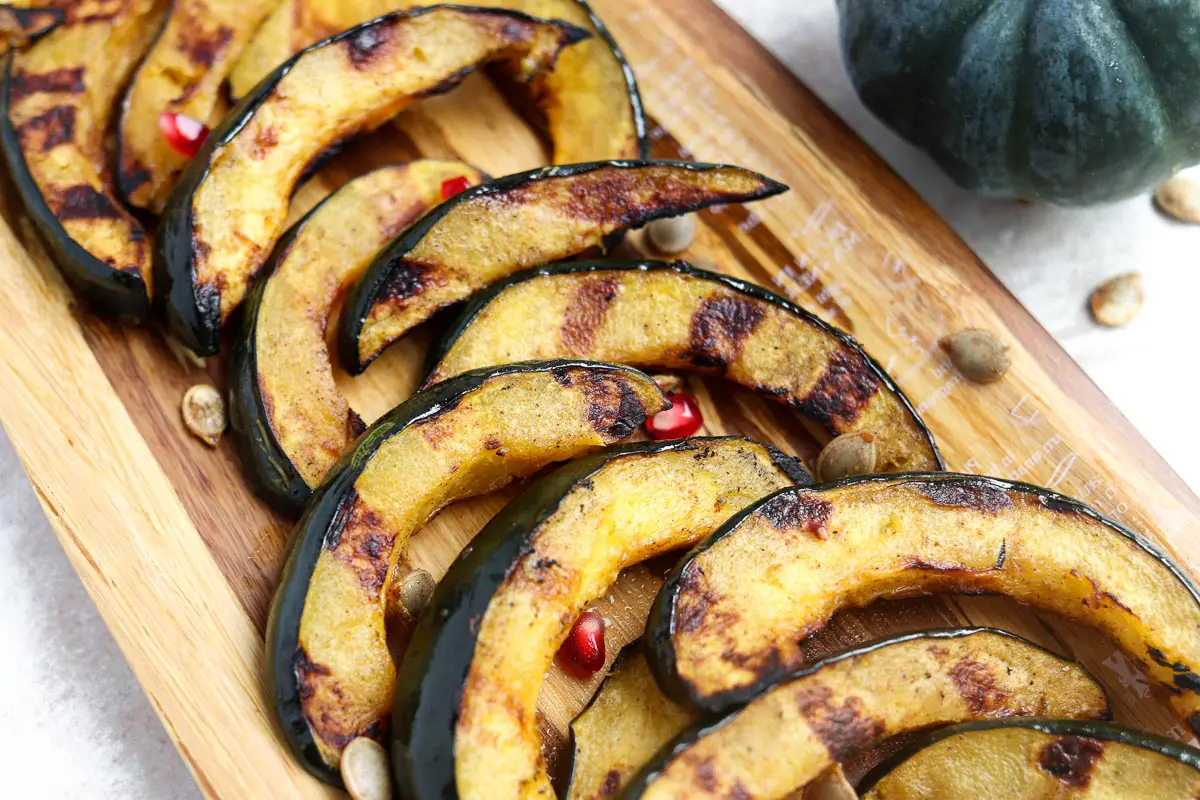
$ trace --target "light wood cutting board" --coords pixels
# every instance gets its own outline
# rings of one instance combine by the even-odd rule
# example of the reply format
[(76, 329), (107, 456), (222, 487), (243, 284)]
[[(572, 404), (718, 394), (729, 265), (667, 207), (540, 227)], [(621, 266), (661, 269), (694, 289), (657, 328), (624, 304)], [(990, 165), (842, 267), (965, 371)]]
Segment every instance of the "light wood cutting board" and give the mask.
[[(1165, 544), (1195, 576), (1200, 558), (1200, 502), (1058, 346), (938, 217), (801, 84), (708, 0), (592, 0), (635, 68), (654, 127), (655, 154), (740, 164), (786, 182), (793, 191), (761, 204), (704, 212), (701, 234), (686, 257), (765, 285), (853, 333), (891, 372), (928, 420), (952, 469), (1034, 482), (1074, 496)], [(156, 329), (119, 326), (78, 309), (6, 187), (0, 224), (0, 416), (60, 540), (203, 791), (218, 798), (319, 797), (337, 794), (309, 777), (292, 761), (275, 731), (262, 687), (264, 623), (290, 526), (249, 494), (230, 441), (211, 451), (183, 431), (179, 401), (194, 382), (226, 383), (223, 359), (199, 368), (173, 355)], [(293, 219), (346, 180), (374, 166), (424, 155), (463, 158), (497, 176), (546, 163), (546, 146), (484, 78), (477, 76), (449, 96), (430, 99), (340, 157), (296, 195)], [(996, 599), (955, 598), (881, 605), (841, 617), (811, 648), (814, 654), (893, 631), (970, 621), (1007, 628), (1082, 659), (1110, 690), (1119, 719), (1187, 739), (1138, 668), (1092, 632)], [(707, 433), (747, 433), (812, 460), (818, 446), (789, 413), (721, 385), (691, 382), (704, 407)], [(394, 348), (361, 378), (340, 381), (360, 414), (372, 420), (412, 392), (428, 334), (425, 330)], [(984, 388), (960, 381), (936, 342), (964, 326), (988, 327), (1013, 344), (1014, 367), (1004, 381)], [(435, 519), (414, 543), (415, 562), (440, 575), (458, 550), (514, 492), (510, 491), (453, 507)], [(636, 637), (657, 579), (640, 567), (628, 573), (601, 606), (617, 642)], [(554, 744), (593, 689), (554, 673), (543, 694), (544, 731)]]

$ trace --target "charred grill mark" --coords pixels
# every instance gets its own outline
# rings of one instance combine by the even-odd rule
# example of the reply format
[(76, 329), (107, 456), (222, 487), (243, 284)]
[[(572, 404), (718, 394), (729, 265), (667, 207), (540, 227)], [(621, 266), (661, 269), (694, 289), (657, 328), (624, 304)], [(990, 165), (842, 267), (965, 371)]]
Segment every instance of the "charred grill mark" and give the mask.
[(1001, 546), (995, 564), (994, 569), (998, 570), (1003, 569), (1007, 559), (1006, 544), (1006, 540), (1002, 540)]
[(1185, 664), (1181, 662), (1171, 662), (1164, 652), (1154, 647), (1148, 647), (1147, 651), (1150, 658), (1157, 664), (1173, 671), (1178, 672), (1190, 672), (1189, 667)]
[(686, 633), (695, 633), (702, 627), (710, 609), (719, 602), (720, 598), (708, 584), (702, 568), (693, 562), (684, 571), (680, 578), (676, 604), (673, 614), (675, 631)]
[(955, 481), (938, 481), (916, 482), (912, 484), (928, 498), (938, 505), (946, 507), (966, 508), (992, 514), (1013, 508), (1013, 502), (1010, 496), (1004, 491), (980, 481), (959, 480)]
[(129, 161), (128, 164), (123, 164), (118, 177), (118, 183), (122, 192), (127, 195), (131, 194), (144, 185), (151, 179), (151, 174), (142, 163), (135, 159)]
[(386, 581), (391, 552), (395, 543), (396, 533), (388, 528), (381, 517), (357, 498), (351, 507), (346, 519), (335, 539), (326, 542), (326, 550), (353, 570), (362, 588), (372, 600), (378, 599)]
[(73, 142), (75, 133), (76, 111), (73, 106), (56, 106), (22, 123), (17, 130), (25, 151), (47, 152), (58, 146)]
[(181, 51), (194, 65), (204, 68), (210, 68), (227, 49), (233, 35), (232, 29), (221, 25), (215, 30), (207, 34), (202, 33), (185, 36), (179, 46)]
[(583, 355), (589, 352), (598, 329), (603, 323), (609, 308), (616, 297), (620, 282), (620, 277), (616, 275), (585, 279), (578, 286), (574, 300), (567, 308), (560, 331), (560, 338), (568, 353), (575, 355)]
[(977, 715), (990, 714), (1002, 708), (1012, 694), (998, 682), (991, 667), (968, 656), (963, 656), (949, 671), (949, 677), (971, 712)]
[(250, 156), (256, 160), (263, 160), (278, 143), (279, 139), (277, 130), (271, 126), (259, 126), (255, 128), (252, 140), (250, 146)]
[(1041, 505), (1048, 510), (1059, 513), (1068, 514), (1078, 513), (1080, 509), (1077, 503), (1064, 498), (1047, 495), (1039, 495), (1038, 499)]
[(599, 796), (605, 798), (616, 797), (621, 788), (622, 778), (620, 771), (612, 768), (605, 776), (599, 789)]
[(760, 512), (774, 528), (779, 530), (800, 529), (820, 539), (825, 539), (828, 535), (828, 525), (833, 508), (832, 503), (805, 493), (788, 493), (780, 495), (762, 507)]
[(718, 786), (718, 782), (716, 772), (711, 757), (706, 757), (696, 764), (694, 770), (697, 783), (707, 792), (711, 793), (715, 792)]
[(1200, 693), (1200, 675), (1190, 671), (1178, 674), (1173, 679), (1175, 686), (1179, 689), (1193, 693)]
[(751, 796), (747, 788), (738, 779), (731, 788), (727, 796), (729, 800), (751, 800)]
[(881, 383), (864, 357), (847, 349), (843, 349), (832, 354), (825, 370), (807, 396), (793, 403), (799, 410), (825, 426), (829, 431), (841, 433), (850, 430), (861, 414), (863, 410), (879, 391)]
[(556, 381), (565, 386), (578, 385), (582, 391), (587, 403), (586, 418), (592, 428), (605, 437), (614, 440), (627, 438), (646, 421), (647, 411), (628, 380), (623, 376), (585, 371), (578, 380), (569, 368), (561, 372), (553, 372)]
[[(1102, 589), (1094, 578), (1087, 576), (1087, 580), (1092, 590), (1090, 598), (1085, 598), (1082, 602), (1084, 606), (1091, 608), (1102, 608), (1106, 605), (1119, 608), (1132, 615), (1132, 610), (1109, 591)], [(1083, 577), (1079, 571), (1074, 569), (1069, 573), (1075, 577)]]
[(434, 265), (406, 260), (401, 260), (392, 268), (380, 293), (381, 300), (394, 307), (403, 307), (405, 301), (417, 296), (431, 286), (438, 285), (444, 282), (444, 274)]
[(839, 760), (868, 745), (884, 734), (885, 727), (883, 722), (864, 713), (862, 701), (857, 697), (849, 697), (839, 706), (831, 702), (832, 690), (827, 686), (816, 686), (798, 693), (797, 698), (798, 710), (826, 747), (833, 758)]
[(294, 664), (294, 669), (297, 679), (297, 685), (302, 701), (306, 701), (314, 695), (320, 679), (330, 675), (330, 671), (328, 667), (312, 661), (303, 646), (297, 648)]
[(700, 367), (724, 368), (739, 356), (746, 340), (758, 326), (765, 314), (762, 304), (754, 300), (738, 296), (716, 295), (703, 300), (693, 314), (690, 324), (688, 349), (683, 357)]
[(122, 215), (111, 199), (88, 184), (77, 184), (57, 191), (55, 216), (61, 221), (79, 220), (121, 219)]
[(11, 76), (9, 88), (10, 97), (13, 101), (38, 93), (61, 93), (78, 94), (84, 92), (84, 67), (73, 67), (71, 68), (61, 68), (42, 73), (16, 73)]
[(388, 46), (395, 38), (395, 24), (374, 24), (366, 27), (345, 40), (345, 45), (351, 65), (357, 70), (366, 70), (376, 60), (388, 50)]
[(1092, 772), (1104, 751), (1104, 744), (1098, 740), (1075, 736), (1060, 736), (1040, 748), (1036, 759), (1038, 767), (1067, 786), (1082, 788), (1089, 784)]

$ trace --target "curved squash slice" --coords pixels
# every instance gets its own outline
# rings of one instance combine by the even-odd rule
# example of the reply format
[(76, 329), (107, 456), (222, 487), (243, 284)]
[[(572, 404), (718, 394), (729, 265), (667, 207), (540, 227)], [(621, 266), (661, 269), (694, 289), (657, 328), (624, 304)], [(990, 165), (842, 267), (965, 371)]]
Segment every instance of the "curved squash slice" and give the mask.
[(26, 52), (16, 53), (7, 65), (0, 105), (0, 138), (6, 163), (29, 216), (47, 243), (49, 252), (75, 290), (105, 311), (141, 320), (149, 314), (150, 243), (140, 223), (119, 204), (107, 161), (105, 138), (118, 94), (157, 30), (162, 18), (163, 0), (81, 0), (67, 8), (67, 20)]
[(307, 168), (331, 146), (385, 122), (419, 97), (450, 90), (477, 65), (500, 58), (519, 58), (530, 72), (551, 67), (559, 51), (587, 34), (565, 23), (540, 21), (518, 13), (449, 6), (434, 6), (409, 12), (399, 12), (359, 25), (300, 52), (265, 79), (211, 134), (182, 177), (164, 210), (155, 261), (166, 294), (168, 326), (183, 344), (202, 356), (217, 352), (219, 328), (244, 298), (249, 282), (265, 262), (283, 227), (290, 195)]
[(470, 294), (516, 271), (573, 256), (604, 244), (604, 238), (615, 231), (714, 205), (763, 199), (787, 191), (787, 187), (759, 174), (736, 167), (668, 161), (602, 162), (541, 169), (501, 178), (452, 198), (394, 241), (361, 278), (348, 299), (339, 334), (340, 360), (352, 375), (362, 371), (384, 348), (442, 308), (466, 299)]
[(1017, 719), (967, 723), (936, 731), (898, 754), (864, 779), (865, 800), (957, 800), (964, 797), (985, 800), (1067, 800), (1078, 798), (1117, 800), (1183, 800), (1200, 796), (1200, 750), (1155, 735), (1111, 724), (1070, 720), (1031, 720)]
[[(797, 641), (823, 627), (837, 610), (891, 597), (932, 592), (998, 593), (1095, 627), (1115, 641), (1173, 693), (1172, 704), (1196, 730), (1200, 724), (1200, 593), (1177, 565), (1140, 536), (1074, 500), (1031, 486), (976, 476), (931, 474), (859, 478), (811, 490), (785, 490), (734, 520), (697, 548), (672, 574), (653, 605), (647, 631), (655, 674), (670, 697), (703, 709), (720, 710), (743, 701), (802, 660)], [(771, 575), (771, 580), (746, 580), (747, 575)]]
[(231, 363), (230, 421), (245, 470), (259, 494), (281, 512), (295, 517), (335, 460), (348, 448), (364, 427), (335, 384), (324, 333), (335, 304), (373, 256), (393, 236), (443, 199), (443, 183), (461, 177), (474, 184), (484, 179), (481, 173), (462, 162), (429, 160), (382, 168), (344, 185), (310, 212), (280, 241), (265, 277), (250, 295)]
[[(584, 0), (473, 0), (472, 6), (508, 8), (542, 18), (564, 20), (591, 32), (594, 37), (564, 52), (554, 70), (537, 80), (534, 95), (544, 115), (554, 147), (554, 163), (563, 164), (605, 159), (645, 158), (649, 151), (644, 112), (633, 73), (609, 32)], [(256, 35), (230, 76), (230, 87), (235, 98), (245, 94), (274, 67), (301, 48), (332, 33), (397, 9), (422, 5), (418, 0), (283, 0)]]
[(540, 358), (575, 356), (640, 366), (713, 373), (797, 410), (831, 436), (854, 431), (872, 431), (877, 437), (879, 471), (935, 470), (943, 467), (935, 442), (910, 402), (886, 373), (852, 338), (773, 293), (725, 275), (698, 270), (682, 263), (593, 262), (552, 266), (521, 273), (479, 294), (431, 351), (430, 383), (481, 366)]
[(411, 535), (448, 503), (494, 490), (554, 462), (569, 459), (628, 437), (652, 414), (670, 406), (651, 378), (628, 368), (574, 361), (551, 361), (476, 371), (418, 393), (377, 421), (331, 471), (298, 523), (268, 625), (269, 678), (277, 712), (290, 745), (308, 771), (335, 784), (340, 750), (355, 736), (382, 737), (386, 731), (396, 672), (388, 649), (384, 621), (384, 602)]
[(815, 780), (842, 759), (894, 736), (934, 726), (989, 717), (1044, 715), (1106, 718), (1110, 707), (1101, 686), (1078, 664), (1065, 660), (1011, 634), (989, 629), (953, 629), (900, 635), (826, 659), (777, 682), (746, 705), (722, 719), (701, 721), (678, 735), (655, 754), (628, 784), (622, 798), (741, 798), (767, 800), (786, 797)]
[(564, 467), (533, 485), (490, 522), (450, 569), (415, 630), (398, 679), (393, 765), (402, 796), (413, 798), (473, 798), (550, 796), (550, 783), (541, 759), (541, 738), (535, 718), (542, 680), (577, 616), (607, 591), (622, 569), (658, 555), (694, 544), (743, 507), (807, 475), (796, 461), (764, 445), (737, 437), (630, 445), (602, 452)]
[(44, 36), (63, 22), (66, 15), (62, 9), (47, 7), (20, 7), (5, 4), (0, 6), (0, 56), (15, 50), (23, 49)]
[(172, 148), (158, 128), (161, 112), (182, 113), (210, 126), (217, 124), (227, 109), (221, 86), (239, 53), (278, 0), (173, 0), (169, 16), (155, 43), (136, 72), (125, 97), (118, 133), (117, 185), (123, 196), (133, 205), (159, 212), (190, 159)]

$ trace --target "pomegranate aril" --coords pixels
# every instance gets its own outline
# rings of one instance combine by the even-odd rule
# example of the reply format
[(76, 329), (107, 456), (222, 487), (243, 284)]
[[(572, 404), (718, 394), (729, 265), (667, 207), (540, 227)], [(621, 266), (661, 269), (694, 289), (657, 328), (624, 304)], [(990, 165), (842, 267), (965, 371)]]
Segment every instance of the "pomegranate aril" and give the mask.
[(160, 112), (159, 121), (160, 132), (169, 145), (180, 154), (190, 157), (194, 156), (199, 150), (209, 132), (209, 128), (198, 120), (187, 115), (168, 111)]
[(684, 438), (694, 435), (703, 425), (703, 418), (696, 400), (688, 394), (681, 392), (667, 394), (673, 404), (671, 408), (651, 416), (644, 425), (650, 437), (656, 440), (664, 440)]
[(442, 199), (448, 199), (464, 191), (470, 187), (470, 180), (466, 177), (462, 176), (444, 180), (441, 186)]
[(578, 677), (587, 678), (603, 668), (605, 661), (605, 625), (603, 617), (595, 611), (588, 610), (583, 612), (575, 622), (558, 654), (559, 663), (565, 669)]

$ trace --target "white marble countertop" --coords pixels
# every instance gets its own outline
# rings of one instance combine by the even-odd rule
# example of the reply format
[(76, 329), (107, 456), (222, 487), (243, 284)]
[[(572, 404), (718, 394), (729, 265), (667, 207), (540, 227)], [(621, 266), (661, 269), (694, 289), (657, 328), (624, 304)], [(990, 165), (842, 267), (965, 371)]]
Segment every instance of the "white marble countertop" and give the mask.
[[(1164, 221), (1144, 197), (1102, 209), (1071, 211), (979, 200), (955, 188), (929, 161), (882, 128), (856, 100), (840, 63), (833, 0), (719, 0), (887, 159), (948, 220), (1188, 482), (1200, 490), (1200, 426), (1189, 422), (1191, 375), (1172, 367), (1184, 338), (1196, 341), (1192, 306), (1200, 295), (1200, 229)], [(29, 799), (73, 797), (131, 800), (199, 797), (198, 791), (65, 557), (6, 439), (0, 438), (0, 639), (4, 644), (0, 665), (0, 749), (6, 767), (0, 777), (0, 796)], [(1084, 306), (1090, 289), (1106, 277), (1134, 269), (1144, 273), (1148, 301), (1142, 315), (1127, 330), (1103, 330), (1090, 323)]]

